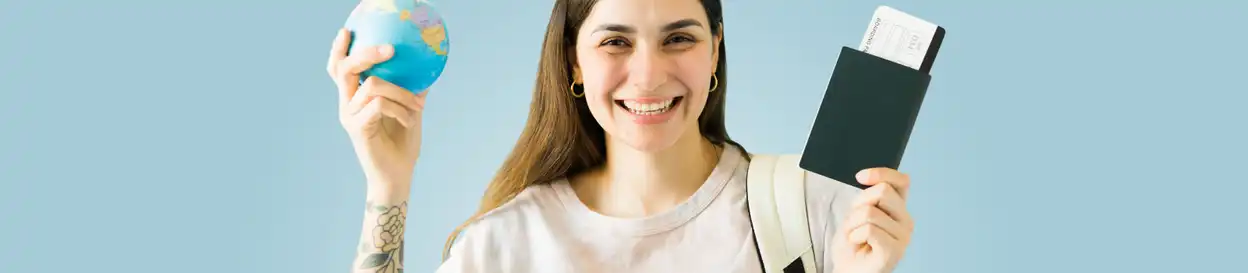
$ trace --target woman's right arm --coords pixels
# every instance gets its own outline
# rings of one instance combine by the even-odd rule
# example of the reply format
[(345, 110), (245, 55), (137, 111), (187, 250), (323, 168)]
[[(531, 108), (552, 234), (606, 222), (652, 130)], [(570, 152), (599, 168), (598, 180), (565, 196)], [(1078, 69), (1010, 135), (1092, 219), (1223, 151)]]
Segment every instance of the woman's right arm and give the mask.
[(351, 272), (402, 272), (405, 222), (412, 175), (420, 149), (421, 131), (421, 113), (423, 109), (425, 92), (418, 95), (376, 77), (370, 77), (360, 84), (359, 74), (376, 64), (386, 60), (393, 54), (393, 47), (358, 48), (347, 57), (351, 34), (342, 28), (333, 44), (327, 68), (339, 91), (339, 119), (348, 134), (367, 180), (367, 196), (359, 247)]
[(370, 183), (367, 196), (361, 236), (359, 242), (359, 247), (352, 266), (352, 272), (403, 272), (404, 235), (406, 219), (408, 191), (404, 189), (390, 189), (375, 187)]

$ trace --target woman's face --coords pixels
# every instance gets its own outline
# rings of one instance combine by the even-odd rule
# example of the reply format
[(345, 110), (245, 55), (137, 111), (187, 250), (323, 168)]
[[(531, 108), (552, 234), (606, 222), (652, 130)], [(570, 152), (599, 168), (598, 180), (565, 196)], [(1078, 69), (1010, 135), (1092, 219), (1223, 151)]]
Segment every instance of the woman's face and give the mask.
[(698, 132), (697, 120), (707, 101), (718, 56), (718, 37), (713, 35), (703, 7), (699, 0), (599, 0), (578, 32), (573, 75), (575, 83), (583, 85), (585, 99), (593, 116), (610, 136), (639, 150), (648, 151), (661, 150), (671, 146), (686, 133), (694, 134)]

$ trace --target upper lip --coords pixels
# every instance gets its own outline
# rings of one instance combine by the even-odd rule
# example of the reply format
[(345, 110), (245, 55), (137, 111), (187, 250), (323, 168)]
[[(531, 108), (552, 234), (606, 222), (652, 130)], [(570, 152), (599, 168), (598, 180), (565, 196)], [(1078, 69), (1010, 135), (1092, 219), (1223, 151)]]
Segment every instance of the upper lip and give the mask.
[(626, 101), (650, 102), (656, 102), (674, 99), (682, 96), (678, 95), (676, 96), (649, 96), (641, 97), (619, 98), (615, 98), (615, 100)]

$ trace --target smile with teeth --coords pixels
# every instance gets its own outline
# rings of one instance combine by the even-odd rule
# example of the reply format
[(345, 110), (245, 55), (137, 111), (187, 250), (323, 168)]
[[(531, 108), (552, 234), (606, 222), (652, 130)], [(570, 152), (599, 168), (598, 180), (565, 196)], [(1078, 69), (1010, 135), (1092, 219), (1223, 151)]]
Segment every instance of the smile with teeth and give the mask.
[(617, 105), (634, 114), (639, 115), (654, 115), (661, 114), (670, 110), (674, 106), (679, 103), (682, 97), (676, 97), (674, 98), (656, 102), (642, 103), (632, 100), (620, 100), (616, 101)]

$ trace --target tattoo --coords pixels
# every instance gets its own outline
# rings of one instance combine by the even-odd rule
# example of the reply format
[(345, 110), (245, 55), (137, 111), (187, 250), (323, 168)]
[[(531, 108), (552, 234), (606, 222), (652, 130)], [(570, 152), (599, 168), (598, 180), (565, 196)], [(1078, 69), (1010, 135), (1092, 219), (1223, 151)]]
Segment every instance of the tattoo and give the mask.
[(363, 234), (357, 259), (359, 263), (357, 272), (403, 273), (404, 237), (407, 203), (403, 202), (397, 205), (388, 206), (375, 204), (369, 200), (365, 215), (366, 226)]

